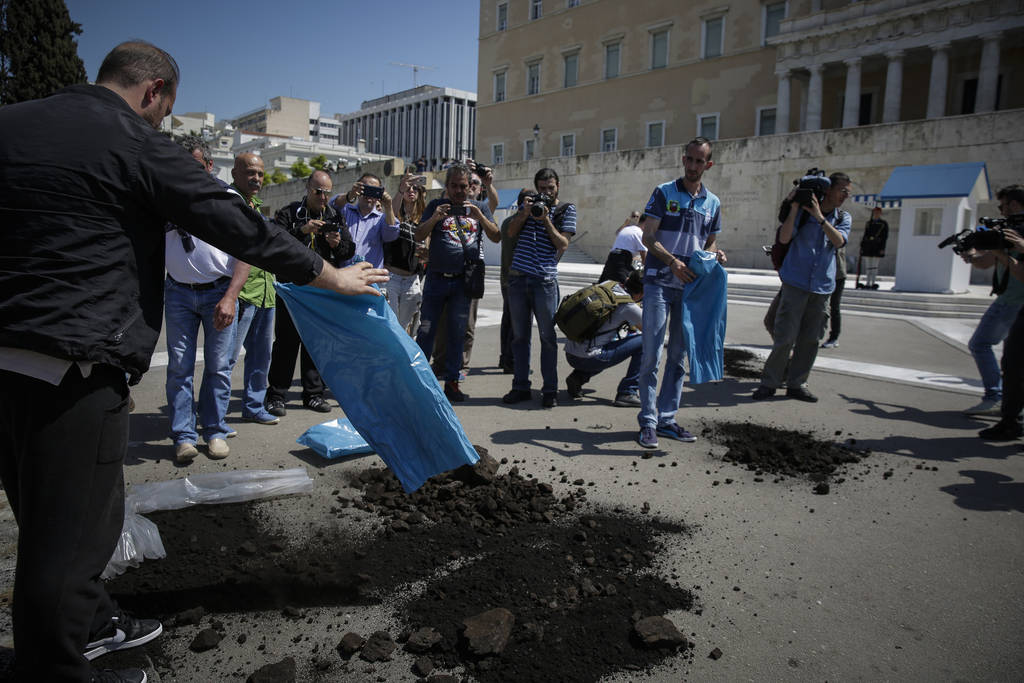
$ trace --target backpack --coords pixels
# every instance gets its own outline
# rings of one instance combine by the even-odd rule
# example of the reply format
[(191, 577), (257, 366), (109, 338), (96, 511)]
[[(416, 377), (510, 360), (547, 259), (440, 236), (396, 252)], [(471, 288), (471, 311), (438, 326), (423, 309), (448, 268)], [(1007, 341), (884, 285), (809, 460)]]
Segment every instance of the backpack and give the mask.
[(607, 281), (585, 287), (563, 298), (554, 316), (554, 321), (568, 339), (578, 342), (589, 340), (607, 323), (617, 306), (624, 303), (632, 303), (632, 298), (627, 294), (620, 294), (612, 290), (618, 283), (614, 281)]

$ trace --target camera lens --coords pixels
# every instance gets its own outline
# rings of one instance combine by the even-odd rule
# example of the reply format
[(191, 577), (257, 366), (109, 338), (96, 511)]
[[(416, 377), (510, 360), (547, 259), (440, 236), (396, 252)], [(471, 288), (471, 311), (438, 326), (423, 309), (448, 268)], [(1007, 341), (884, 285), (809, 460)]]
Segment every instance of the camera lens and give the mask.
[(536, 203), (531, 206), (530, 212), (532, 216), (538, 218), (543, 215), (543, 204)]

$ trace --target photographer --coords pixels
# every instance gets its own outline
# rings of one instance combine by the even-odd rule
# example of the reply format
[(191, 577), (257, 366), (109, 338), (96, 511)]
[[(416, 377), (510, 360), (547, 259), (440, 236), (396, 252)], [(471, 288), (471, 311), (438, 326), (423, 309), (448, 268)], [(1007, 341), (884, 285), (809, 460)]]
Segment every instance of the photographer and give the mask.
[[(1004, 233), (1016, 248), (978, 251), (972, 247), (961, 252), (961, 258), (975, 267), (986, 269), (994, 267), (993, 292), (998, 295), (982, 317), (968, 344), (980, 373), (985, 392), (981, 402), (964, 412), (969, 415), (1001, 415), (1005, 418), (980, 434), (986, 439), (1011, 439), (1020, 436), (1021, 428), (1018, 418), (1021, 406), (1007, 413), (1007, 403), (1017, 403), (1018, 399), (1003, 395), (1004, 378), (1007, 384), (1007, 395), (1011, 394), (1009, 373), (1003, 378), (993, 350), (995, 345), (1005, 340), (1003, 360), (1004, 368), (1008, 363), (1012, 370), (1017, 359), (1008, 336), (1024, 305), (1024, 284), (1013, 271), (1021, 270), (1019, 259), (1021, 255), (1019, 231), (1008, 230)], [(1011, 185), (996, 192), (1001, 214), (1007, 218), (1024, 214), (1024, 185)]]
[[(275, 215), (274, 222), (333, 265), (338, 266), (351, 257), (355, 249), (349, 230), (335, 210), (327, 203), (333, 187), (330, 175), (317, 169), (307, 179), (305, 197), (282, 208)], [(282, 301), (277, 307), (274, 329), (275, 339), (271, 352), (266, 407), (269, 414), (278, 417), (284, 417), (287, 391), (291, 384), (297, 352), (299, 354), (303, 405), (311, 410), (323, 413), (330, 412), (330, 408), (323, 396), (325, 387), (319, 373), (301, 340), (286, 306)]]
[(576, 207), (571, 203), (558, 203), (559, 181), (554, 169), (545, 168), (535, 173), (534, 184), (536, 194), (524, 198), (509, 224), (509, 237), (516, 240), (508, 281), (509, 308), (512, 321), (514, 378), (512, 388), (502, 399), (505, 404), (513, 404), (530, 399), (530, 347), (532, 328), (531, 316), (536, 319), (541, 342), (542, 406), (548, 409), (557, 405), (557, 340), (554, 317), (559, 301), (557, 274), (557, 256), (567, 248), (570, 238), (576, 231)]
[(499, 198), (497, 190), (493, 184), (493, 169), (476, 162), (472, 158), (467, 158), (465, 164), (474, 172), (471, 178), (470, 199), (478, 201), (486, 201), (491, 214), (498, 208)]
[(773, 347), (763, 369), (761, 384), (752, 394), (754, 401), (772, 397), (784, 383), (787, 387), (786, 396), (811, 403), (818, 400), (805, 385), (827, 325), (827, 306), (836, 281), (836, 250), (845, 246), (851, 225), (850, 215), (839, 208), (849, 195), (850, 178), (844, 173), (834, 173), (820, 187), (807, 191), (801, 188), (790, 195), (791, 208), (780, 229), (778, 242), (790, 245), (779, 274), (783, 284), (774, 326)]
[(340, 215), (343, 223), (348, 226), (355, 245), (355, 257), (360, 257), (376, 268), (383, 267), (384, 257), (383, 244), (397, 239), (399, 235), (399, 224), (395, 216), (392, 197), (383, 189), (381, 178), (371, 173), (364, 173), (345, 195), (338, 195), (332, 198), (330, 204)]

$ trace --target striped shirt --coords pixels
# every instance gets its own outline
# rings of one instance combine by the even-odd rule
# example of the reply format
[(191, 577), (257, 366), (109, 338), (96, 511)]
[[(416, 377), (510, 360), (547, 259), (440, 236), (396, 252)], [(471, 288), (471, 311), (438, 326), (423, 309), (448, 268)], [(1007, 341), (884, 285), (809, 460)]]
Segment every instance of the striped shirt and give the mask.
[[(548, 279), (557, 278), (557, 249), (551, 241), (544, 222), (529, 216), (519, 233), (511, 264), (511, 270)], [(561, 213), (560, 220), (553, 216), (552, 221), (558, 231), (571, 236), (576, 233), (576, 207), (570, 202), (562, 212), (558, 206), (552, 213)]]

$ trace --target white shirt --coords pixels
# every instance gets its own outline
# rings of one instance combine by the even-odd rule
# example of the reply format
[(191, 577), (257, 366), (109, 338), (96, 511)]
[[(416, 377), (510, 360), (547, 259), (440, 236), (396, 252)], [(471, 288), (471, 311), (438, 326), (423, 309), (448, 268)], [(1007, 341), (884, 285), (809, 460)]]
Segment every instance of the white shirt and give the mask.
[(165, 233), (165, 258), (167, 271), (171, 278), (183, 284), (204, 284), (212, 282), (224, 276), (232, 276), (236, 260), (233, 257), (193, 236), (191, 238), (195, 248), (186, 254), (181, 237), (177, 231), (173, 229)]
[(621, 229), (616, 236), (612, 249), (619, 249), (629, 251), (635, 256), (645, 253), (647, 250), (642, 241), (643, 231), (639, 226), (631, 225)]

